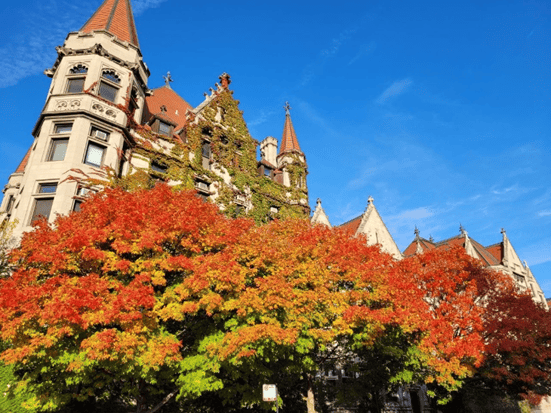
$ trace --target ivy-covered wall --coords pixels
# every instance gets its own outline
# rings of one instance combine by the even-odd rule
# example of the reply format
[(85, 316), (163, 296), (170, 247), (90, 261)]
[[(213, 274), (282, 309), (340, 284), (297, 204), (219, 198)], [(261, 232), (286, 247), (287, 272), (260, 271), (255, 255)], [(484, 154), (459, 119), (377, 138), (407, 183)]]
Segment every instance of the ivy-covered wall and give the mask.
[[(259, 223), (265, 222), (273, 218), (308, 217), (310, 213), (306, 183), (306, 164), (300, 156), (294, 153), (286, 154), (285, 170), (289, 175), (290, 186), (284, 186), (268, 177), (259, 175), (256, 149), (258, 142), (252, 138), (231, 90), (224, 88), (218, 88), (211, 97), (210, 101), (195, 114), (190, 116), (181, 136), (181, 141), (168, 141), (163, 137), (143, 127), (134, 127), (136, 144), (133, 150), (133, 157), (150, 159), (154, 168), (144, 169), (134, 168), (128, 176), (119, 179), (119, 184), (131, 189), (136, 186), (151, 186), (158, 180), (164, 180), (179, 188), (195, 188), (197, 179), (210, 184), (211, 195), (209, 199), (216, 203), (228, 216), (249, 216)], [(206, 161), (203, 156), (203, 146), (206, 142), (209, 146), (210, 160)]]

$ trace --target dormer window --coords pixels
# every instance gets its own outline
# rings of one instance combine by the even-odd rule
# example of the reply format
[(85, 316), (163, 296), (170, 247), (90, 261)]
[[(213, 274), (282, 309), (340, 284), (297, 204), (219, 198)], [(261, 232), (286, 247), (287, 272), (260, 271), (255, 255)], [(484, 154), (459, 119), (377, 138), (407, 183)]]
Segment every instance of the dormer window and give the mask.
[(118, 85), (120, 84), (120, 79), (116, 73), (112, 70), (104, 70), (102, 73), (102, 79), (99, 86), (99, 96), (109, 101), (113, 102), (115, 101), (118, 89)]
[(159, 122), (159, 133), (166, 136), (170, 136), (172, 127), (167, 123), (160, 121)]
[(87, 74), (88, 68), (81, 64), (79, 64), (70, 69), (69, 76), (66, 89), (66, 93), (70, 94), (81, 93), (84, 88), (85, 75)]

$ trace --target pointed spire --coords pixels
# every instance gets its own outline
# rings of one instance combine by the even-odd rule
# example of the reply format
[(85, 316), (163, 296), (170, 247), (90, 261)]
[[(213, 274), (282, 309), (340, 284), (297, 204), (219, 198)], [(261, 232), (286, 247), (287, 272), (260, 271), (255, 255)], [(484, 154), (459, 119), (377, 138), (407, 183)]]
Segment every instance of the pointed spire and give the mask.
[(291, 107), (287, 101), (284, 107), (286, 113), (286, 117), (285, 122), (281, 144), (279, 154), (290, 151), (295, 151), (302, 152), (299, 146), (295, 131), (291, 120), (290, 111)]
[(418, 240), (419, 240), (420, 236), (420, 232), (418, 228), (416, 227), (418, 226), (415, 226), (414, 235), (415, 235), (415, 239)]
[(87, 33), (97, 30), (104, 30), (108, 31), (119, 39), (139, 47), (139, 43), (131, 6), (130, 0), (105, 0), (102, 4), (84, 25), (80, 31)]

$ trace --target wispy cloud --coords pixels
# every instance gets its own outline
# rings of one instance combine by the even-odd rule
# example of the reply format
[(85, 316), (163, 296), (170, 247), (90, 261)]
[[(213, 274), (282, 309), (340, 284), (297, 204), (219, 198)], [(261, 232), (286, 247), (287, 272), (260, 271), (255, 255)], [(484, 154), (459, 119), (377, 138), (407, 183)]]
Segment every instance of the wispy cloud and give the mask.
[(494, 187), (491, 189), (491, 193), (495, 195), (518, 195), (526, 193), (531, 191), (535, 189), (534, 188), (524, 187), (517, 185), (519, 184), (515, 184), (506, 188), (498, 189)]
[(531, 266), (551, 261), (551, 238), (548, 238), (522, 248), (519, 255), (522, 260), (526, 260), (529, 266)]
[(139, 15), (148, 9), (158, 7), (159, 5), (168, 0), (135, 0), (131, 3), (133, 4), (133, 9), (134, 15)]
[(267, 111), (261, 110), (259, 116), (254, 119), (251, 121), (247, 122), (248, 127), (254, 127), (262, 124), (266, 122), (272, 115), (276, 114), (276, 111)]
[(315, 62), (307, 66), (304, 70), (301, 82), (301, 86), (304, 86), (311, 82), (320, 69), (324, 66), (327, 61), (336, 55), (343, 44), (352, 37), (352, 36), (358, 29), (357, 25), (353, 27), (348, 28), (332, 39), (328, 47), (321, 50)]
[(356, 55), (349, 61), (348, 65), (351, 65), (361, 58), (370, 54), (376, 49), (376, 43), (372, 40), (370, 43), (366, 45), (362, 45), (362, 46)]
[(413, 83), (411, 79), (406, 78), (401, 80), (396, 81), (384, 91), (382, 93), (375, 101), (379, 104), (384, 104), (391, 98), (397, 96), (406, 92), (410, 85)]
[[(63, 42), (68, 33), (79, 29), (101, 3), (99, 1), (83, 6), (76, 6), (74, 2), (65, 0), (53, 2), (36, 2), (36, 8), (30, 12), (21, 10), (15, 17), (22, 23), (18, 25), (19, 30), (9, 36), (0, 48), (0, 88), (13, 86), (26, 77), (38, 74), (52, 65), (56, 58), (55, 47)], [(133, 4), (134, 15), (139, 15), (149, 8), (156, 7), (166, 0), (136, 0)]]
[(543, 210), (538, 213), (539, 218), (540, 217), (542, 217), (551, 216), (551, 210)]

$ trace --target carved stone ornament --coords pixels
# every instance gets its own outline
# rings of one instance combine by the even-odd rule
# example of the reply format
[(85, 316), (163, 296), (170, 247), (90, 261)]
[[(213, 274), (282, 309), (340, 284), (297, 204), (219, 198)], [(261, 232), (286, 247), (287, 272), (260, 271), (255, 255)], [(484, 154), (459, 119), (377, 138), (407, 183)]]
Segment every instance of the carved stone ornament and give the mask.
[(80, 107), (81, 103), (81, 99), (72, 99), (70, 100), (60, 100), (56, 102), (55, 106), (55, 110), (57, 111), (72, 110), (76, 110)]
[(96, 111), (100, 113), (103, 113), (105, 109), (104, 108), (103, 106), (98, 103), (94, 103), (92, 106), (92, 108), (95, 112)]

